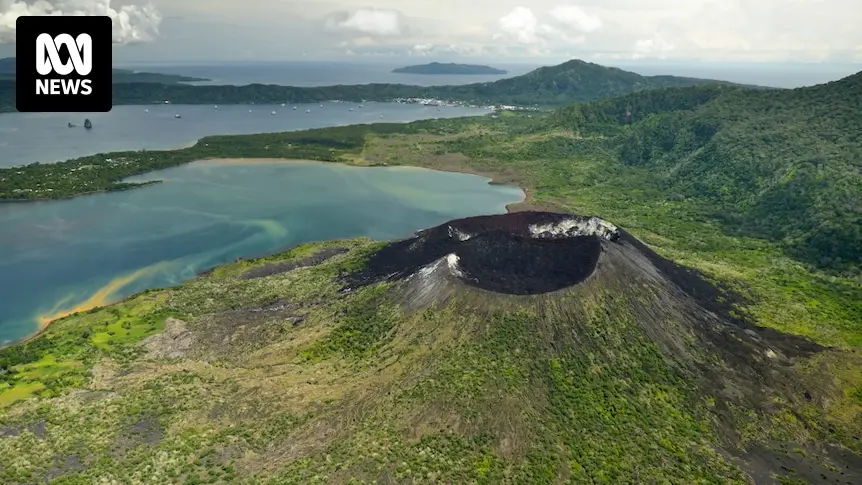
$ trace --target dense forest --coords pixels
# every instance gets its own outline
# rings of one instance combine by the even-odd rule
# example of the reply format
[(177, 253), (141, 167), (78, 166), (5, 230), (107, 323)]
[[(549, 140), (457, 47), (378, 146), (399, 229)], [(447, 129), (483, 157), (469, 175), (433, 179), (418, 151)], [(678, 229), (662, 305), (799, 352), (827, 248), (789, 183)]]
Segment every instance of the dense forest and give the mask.
[(554, 113), (549, 123), (582, 134), (596, 133), (613, 136), (620, 161), (629, 165), (647, 167), (661, 175), (665, 190), (678, 196), (706, 199), (715, 207), (715, 215), (737, 232), (780, 241), (796, 256), (815, 265), (841, 270), (857, 269), (862, 261), (862, 118), (858, 110), (862, 103), (862, 73), (841, 80), (819, 86), (783, 91), (750, 90), (712, 86), (658, 90), (568, 107)]

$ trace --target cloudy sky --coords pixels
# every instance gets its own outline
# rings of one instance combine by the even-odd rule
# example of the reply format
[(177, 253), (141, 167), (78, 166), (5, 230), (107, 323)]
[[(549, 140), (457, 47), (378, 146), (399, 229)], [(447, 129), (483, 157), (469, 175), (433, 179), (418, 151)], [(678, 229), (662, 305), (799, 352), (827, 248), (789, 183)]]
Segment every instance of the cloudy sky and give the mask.
[(574, 57), (600, 62), (604, 60), (681, 60), (782, 62), (801, 61), (862, 62), (862, 0), (581, 0), (574, 2), (557, 0), (235, 0), (106, 0), (0, 0), (0, 54), (14, 52), (14, 19), (25, 14), (110, 14), (114, 20), (117, 59), (131, 61), (290, 60), (295, 59), (409, 57), (443, 60), (469, 57), (486, 60), (563, 60)]

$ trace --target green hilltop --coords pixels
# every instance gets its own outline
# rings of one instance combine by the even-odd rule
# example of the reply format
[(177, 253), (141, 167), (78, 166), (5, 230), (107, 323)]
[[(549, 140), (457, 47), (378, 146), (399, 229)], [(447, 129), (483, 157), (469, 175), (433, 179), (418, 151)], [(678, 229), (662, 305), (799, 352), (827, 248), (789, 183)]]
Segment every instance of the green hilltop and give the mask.
[[(146, 292), (118, 304), (62, 318), (33, 340), (0, 350), (0, 452), (0, 482), (9, 483), (391, 483), (859, 483), (862, 479), (862, 119), (862, 73), (832, 83), (793, 90), (760, 90), (728, 85), (667, 86), (648, 91), (620, 78), (624, 95), (567, 106), (549, 113), (500, 113), (494, 116), (329, 128), (289, 133), (208, 137), (184, 150), (104, 154), (55, 164), (0, 170), (0, 195), (14, 199), (22, 187), (60, 197), (100, 190), (132, 188), (119, 182), (129, 175), (212, 157), (302, 158), (369, 166), (402, 164), (479, 173), (522, 186), (529, 197), (508, 216), (450, 222), (405, 243), (352, 240), (310, 244), (264, 258), (225, 265), (173, 288)], [(598, 237), (608, 222), (623, 228), (618, 237)], [(552, 239), (565, 228), (580, 227), (584, 234)], [(605, 223), (566, 215), (596, 215)]]

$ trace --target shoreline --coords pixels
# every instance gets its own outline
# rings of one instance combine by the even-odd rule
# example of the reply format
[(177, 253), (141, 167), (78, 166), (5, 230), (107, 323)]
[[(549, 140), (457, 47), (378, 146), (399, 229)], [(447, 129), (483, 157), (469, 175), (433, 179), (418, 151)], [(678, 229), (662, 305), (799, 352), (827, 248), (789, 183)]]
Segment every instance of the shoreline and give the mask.
[(9, 203), (31, 203), (72, 200), (79, 197), (110, 193), (115, 192), (120, 192), (128, 190), (132, 190), (165, 182), (162, 180), (153, 180), (151, 181), (141, 182), (131, 186), (121, 188), (104, 190), (98, 190), (80, 193), (64, 197), (50, 198), (17, 199), (0, 199), (0, 204)]
[[(500, 174), (473, 170), (465, 166), (442, 167), (438, 168), (410, 164), (392, 165), (367, 165), (351, 162), (331, 162), (316, 160), (277, 158), (267, 158), (250, 157), (246, 158), (221, 158), (196, 160), (182, 165), (201, 162), (216, 163), (249, 163), (298, 162), (333, 163), (360, 168), (382, 168), (407, 167), (478, 176), (488, 179), (488, 184), (506, 185), (520, 189), (524, 195), (523, 200), (505, 205), (506, 213), (520, 212), (532, 210), (547, 210), (557, 212), (564, 212), (557, 208), (552, 209), (532, 201), (533, 191), (516, 178)], [(104, 308), (121, 303), (140, 294), (139, 292), (107, 305), (93, 307), (47, 322), (34, 332), (21, 339), (4, 344), (0, 344), (0, 350), (27, 343), (41, 336), (53, 323), (78, 314), (98, 308)], [(69, 200), (80, 196), (114, 192), (103, 190), (61, 198), (52, 199), (0, 200), (0, 203), (7, 202), (37, 202)], [(130, 190), (163, 182), (159, 180), (115, 191)], [(144, 291), (155, 291), (159, 288)], [(201, 277), (197, 273), (194, 278)]]

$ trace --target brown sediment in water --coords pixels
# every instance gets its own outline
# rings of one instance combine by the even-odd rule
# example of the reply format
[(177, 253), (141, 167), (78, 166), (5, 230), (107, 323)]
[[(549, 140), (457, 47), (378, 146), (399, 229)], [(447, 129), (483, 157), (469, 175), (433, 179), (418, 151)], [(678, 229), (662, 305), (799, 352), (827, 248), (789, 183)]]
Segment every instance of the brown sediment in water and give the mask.
[[(530, 202), (531, 192), (517, 184), (515, 180), (510, 177), (502, 177), (498, 174), (494, 174), (477, 171), (464, 167), (455, 168), (449, 167), (425, 167), (413, 165), (400, 165), (386, 166), (339, 162), (329, 162), (301, 159), (275, 158), (218, 158), (197, 160), (190, 163), (223, 165), (286, 163), (331, 164), (360, 168), (409, 168), (468, 174), (487, 178), (490, 183), (510, 185), (520, 188), (524, 193), (524, 198), (519, 202), (505, 205), (507, 212), (517, 212), (541, 207)], [(38, 323), (37, 330), (24, 338), (0, 346), (4, 348), (29, 341), (41, 335), (49, 326), (53, 322), (74, 314), (117, 303), (111, 296), (114, 292), (150, 271), (153, 267), (148, 267), (127, 275), (121, 276), (113, 280), (95, 292), (83, 302), (78, 304), (73, 307), (60, 310), (56, 309), (44, 314), (40, 314), (35, 317)], [(165, 180), (153, 180), (145, 183), (150, 184), (160, 183)], [(19, 202), (34, 202), (33, 200)]]
[(27, 342), (36, 338), (48, 329), (51, 323), (74, 314), (88, 311), (100, 307), (116, 304), (117, 300), (113, 297), (116, 292), (122, 288), (141, 278), (152, 274), (164, 268), (169, 263), (161, 262), (115, 278), (94, 292), (85, 300), (71, 307), (63, 308), (55, 308), (46, 313), (38, 314), (35, 318), (38, 323), (37, 330), (24, 338), (1, 346), (3, 348)]

